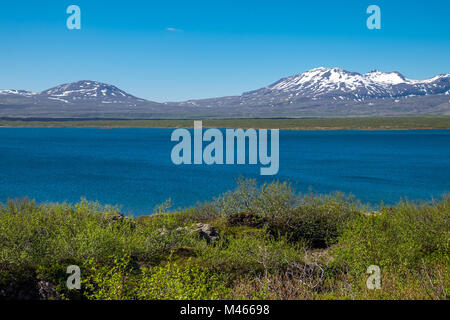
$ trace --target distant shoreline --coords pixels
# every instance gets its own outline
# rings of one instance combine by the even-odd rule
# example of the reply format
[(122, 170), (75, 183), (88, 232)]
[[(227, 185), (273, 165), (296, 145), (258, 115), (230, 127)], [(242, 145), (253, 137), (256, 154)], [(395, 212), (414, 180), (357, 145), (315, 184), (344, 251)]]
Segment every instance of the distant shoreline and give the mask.
[[(260, 119), (203, 119), (203, 128), (239, 128), (246, 129), (250, 128), (259, 129), (302, 130), (312, 131), (333, 130), (419, 130), (450, 129), (450, 116), (426, 116), (422, 117), (363, 117), (341, 118), (308, 118), (288, 119), (284, 118)], [(171, 120), (165, 120), (161, 119), (155, 120), (97, 119), (14, 119), (4, 118), (0, 120), (0, 127), (43, 127), (66, 128), (102, 128), (106, 129), (121, 128), (163, 128), (167, 129), (182, 128), (193, 128), (193, 123), (195, 119)]]

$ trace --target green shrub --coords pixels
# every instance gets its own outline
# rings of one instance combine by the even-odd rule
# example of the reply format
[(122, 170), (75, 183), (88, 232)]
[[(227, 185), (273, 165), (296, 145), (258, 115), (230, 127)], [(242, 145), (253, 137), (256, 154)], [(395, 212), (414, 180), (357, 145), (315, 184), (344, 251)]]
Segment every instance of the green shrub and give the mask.
[(268, 228), (271, 234), (275, 235), (279, 234), (284, 235), (291, 241), (305, 240), (311, 248), (324, 248), (335, 243), (347, 224), (352, 220), (361, 215), (361, 207), (359, 203), (341, 194), (327, 196), (319, 196), (307, 195), (301, 198), (299, 205), (297, 207), (277, 213), (272, 213), (264, 214), (264, 218), (267, 222)]
[(144, 269), (142, 276), (136, 289), (138, 299), (151, 300), (205, 300), (226, 299), (228, 292), (223, 277), (211, 272), (205, 268), (188, 262), (182, 265), (176, 262), (169, 260), (167, 264), (148, 269)]
[(305, 195), (300, 195), (286, 182), (282, 183), (278, 182), (266, 183), (258, 187), (256, 180), (248, 179), (239, 179), (237, 189), (226, 193), (213, 202), (218, 214), (227, 217), (228, 224), (232, 226), (241, 225), (260, 228), (266, 227), (273, 236), (286, 236), (292, 241), (307, 241), (312, 248), (322, 248), (334, 244), (348, 222), (359, 215), (366, 209), (361, 203), (339, 193), (333, 195), (321, 196), (311, 194)]
[(217, 272), (222, 272), (232, 274), (236, 276), (249, 273), (254, 274), (259, 274), (285, 268), (292, 262), (302, 262), (304, 255), (304, 246), (300, 243), (290, 243), (284, 238), (275, 239), (264, 234), (253, 234), (245, 236), (231, 237), (214, 246), (205, 246), (198, 254), (197, 263)]
[(298, 204), (299, 199), (295, 191), (288, 182), (279, 183), (281, 182), (264, 183), (259, 188), (255, 179), (243, 179), (241, 178), (237, 180), (238, 186), (236, 190), (228, 192), (216, 199), (213, 203), (218, 213), (224, 215), (238, 214), (243, 212), (264, 215), (275, 215), (296, 207)]
[(361, 274), (371, 265), (377, 265), (383, 268), (396, 268), (400, 267), (411, 268), (416, 268), (424, 263), (436, 261), (449, 265), (450, 260), (449, 241), (449, 234), (450, 196), (445, 196), (441, 202), (415, 204), (411, 202), (402, 202), (394, 207), (381, 207), (379, 212), (358, 217), (345, 229), (339, 240), (339, 246), (336, 252), (338, 259), (347, 265), (352, 273)]
[(127, 254), (119, 258), (114, 258), (114, 261), (112, 265), (100, 265), (92, 259), (89, 260), (83, 270), (84, 275), (82, 283), (84, 295), (87, 299), (94, 300), (130, 300), (135, 298), (135, 294), (133, 289), (135, 285), (133, 282), (132, 271), (130, 262), (130, 258)]
[(83, 281), (83, 288), (85, 297), (91, 300), (129, 300), (133, 299), (150, 300), (209, 300), (225, 298), (227, 295), (224, 279), (200, 266), (190, 263), (190, 260), (183, 264), (169, 260), (165, 265), (139, 269), (132, 268), (130, 257), (126, 255), (119, 259), (114, 259), (113, 264), (108, 266), (102, 265), (98, 265), (94, 260), (90, 260), (86, 268), (88, 275)]

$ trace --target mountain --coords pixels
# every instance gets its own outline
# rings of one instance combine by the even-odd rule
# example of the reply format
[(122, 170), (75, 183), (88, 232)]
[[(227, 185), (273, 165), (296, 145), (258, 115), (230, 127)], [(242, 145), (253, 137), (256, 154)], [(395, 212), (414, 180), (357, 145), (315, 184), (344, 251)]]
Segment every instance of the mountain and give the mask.
[(7, 118), (119, 118), (128, 118), (153, 117), (165, 112), (165, 109), (171, 110), (161, 104), (143, 99), (138, 98), (120, 89), (115, 86), (95, 81), (84, 80), (71, 83), (60, 85), (38, 93), (20, 90), (0, 90), (0, 117)]
[(376, 70), (362, 75), (362, 74), (351, 72), (338, 68), (317, 68), (301, 74), (283, 79), (265, 88), (245, 94), (251, 96), (268, 93), (273, 95), (294, 94), (298, 97), (319, 98), (333, 98), (346, 99), (358, 101), (366, 99), (377, 98), (386, 98), (403, 97), (415, 95), (441, 94), (450, 88), (450, 74), (444, 75), (440, 75), (430, 79), (422, 81), (407, 79), (401, 74), (397, 72), (384, 73)]
[(6, 99), (9, 98), (29, 98), (31, 103), (42, 103), (59, 102), (57, 103), (90, 104), (105, 103), (134, 105), (139, 103), (146, 102), (146, 100), (135, 97), (121, 90), (114, 86), (94, 81), (90, 81), (86, 80), (60, 85), (50, 89), (38, 93), (22, 90), (0, 90), (0, 98)]
[(137, 98), (121, 90), (114, 86), (94, 81), (79, 81), (73, 83), (65, 84), (46, 90), (40, 93), (40, 96), (43, 97), (67, 103), (93, 102), (104, 103), (122, 103), (129, 104), (145, 102), (146, 100)]
[(444, 94), (450, 90), (450, 74), (444, 74), (422, 81), (409, 79), (397, 72), (384, 73), (376, 70), (365, 74), (351, 72), (338, 68), (325, 68), (321, 67), (296, 75), (284, 78), (266, 87), (245, 93), (238, 97), (229, 97), (199, 100), (192, 100), (179, 104), (184, 105), (190, 104), (199, 106), (216, 104), (223, 106), (235, 104), (247, 106), (272, 106), (288, 104), (310, 100), (336, 100), (361, 102), (372, 99), (400, 98)]
[(415, 95), (441, 94), (450, 88), (450, 75), (440, 75), (428, 80), (421, 81), (408, 79), (397, 72), (384, 73), (379, 71), (373, 71), (362, 75), (358, 73), (352, 72), (337, 68), (317, 68), (296, 76), (285, 78), (265, 88), (247, 93), (247, 95), (270, 94), (276, 95), (289, 94), (295, 94), (296, 96), (312, 98), (336, 98), (353, 100), (357, 101), (374, 98), (386, 98), (403, 97)]
[(365, 74), (347, 71), (340, 68), (326, 68), (320, 67), (292, 76), (284, 78), (266, 87), (244, 93), (239, 96), (234, 96), (178, 102), (157, 103), (138, 98), (112, 85), (86, 80), (62, 85), (37, 93), (20, 90), (0, 90), (0, 118), (119, 118), (130, 119), (159, 118), (232, 118), (269, 117), (356, 116), (432, 115), (450, 115), (450, 74), (441, 74), (426, 80), (410, 80), (398, 72), (383, 72), (375, 70)]

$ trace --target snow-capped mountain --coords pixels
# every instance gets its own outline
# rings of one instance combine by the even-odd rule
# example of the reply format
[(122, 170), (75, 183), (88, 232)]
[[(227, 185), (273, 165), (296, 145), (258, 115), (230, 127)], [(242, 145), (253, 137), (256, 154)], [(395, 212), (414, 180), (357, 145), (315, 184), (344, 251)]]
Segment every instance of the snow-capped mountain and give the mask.
[[(364, 74), (344, 70), (340, 68), (329, 68), (319, 67), (300, 74), (284, 78), (270, 85), (260, 89), (243, 93), (241, 96), (235, 96), (188, 101), (176, 103), (176, 105), (202, 108), (247, 108), (268, 108), (275, 110), (287, 109), (291, 111), (315, 108), (312, 112), (308, 111), (308, 115), (314, 115), (317, 111), (320, 115), (324, 109), (333, 109), (332, 113), (344, 113), (350, 104), (368, 104), (375, 110), (377, 105), (382, 104), (386, 106), (392, 99), (392, 106), (402, 99), (432, 96), (426, 100), (440, 101), (439, 106), (443, 102), (448, 103), (448, 99), (443, 98), (450, 89), (450, 74), (442, 74), (426, 80), (410, 80), (398, 72), (386, 72), (374, 71)], [(414, 109), (415, 114), (420, 110)]]
[(137, 102), (144, 102), (145, 100), (137, 98), (121, 90), (114, 86), (94, 81), (85, 80), (67, 84), (60, 85), (56, 87), (46, 90), (40, 93), (40, 96), (68, 103), (87, 101), (92, 102), (97, 101), (103, 103)]
[(38, 93), (20, 90), (0, 90), (0, 117), (6, 117), (10, 118), (19, 117), (28, 118), (32, 117), (45, 118), (90, 118), (94, 117), (103, 118), (133, 118), (141, 116), (147, 116), (151, 117), (155, 114), (159, 114), (164, 111), (163, 105), (158, 103), (138, 98), (121, 90), (115, 86), (95, 81), (86, 80), (60, 85)]
[(70, 104), (75, 103), (124, 103), (129, 104), (146, 102), (146, 100), (138, 98), (121, 90), (115, 86), (95, 81), (84, 80), (76, 82), (60, 85), (38, 93), (22, 90), (0, 90), (0, 96), (11, 98), (32, 98), (35, 103), (41, 103), (42, 101), (49, 100), (57, 102)]
[(261, 100), (261, 102), (269, 100), (273, 103), (290, 102), (300, 98), (322, 99), (326, 98), (346, 100), (362, 101), (368, 99), (391, 98), (396, 98), (410, 96), (419, 96), (435, 94), (443, 94), (450, 89), (450, 74), (444, 74), (422, 81), (409, 79), (397, 72), (391, 72), (387, 73), (378, 71), (374, 71), (364, 74), (354, 72), (350, 72), (339, 68), (325, 68), (321, 67), (293, 76), (281, 79), (273, 84), (261, 89), (249, 92), (243, 94), (243, 99), (248, 100)]

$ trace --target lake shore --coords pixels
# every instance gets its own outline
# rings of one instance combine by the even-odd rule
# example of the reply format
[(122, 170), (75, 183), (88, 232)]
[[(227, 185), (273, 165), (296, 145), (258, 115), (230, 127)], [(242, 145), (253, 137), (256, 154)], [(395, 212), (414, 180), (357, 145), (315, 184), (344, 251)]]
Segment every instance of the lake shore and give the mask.
[[(310, 118), (288, 119), (209, 119), (203, 120), (203, 128), (241, 128), (293, 130), (309, 130), (313, 131), (328, 130), (417, 130), (450, 129), (450, 116), (427, 116), (425, 117), (374, 117), (352, 118)], [(90, 128), (102, 128), (106, 129), (119, 128), (163, 128), (167, 129), (184, 128), (193, 128), (194, 119), (190, 120), (109, 120), (94, 119), (92, 120), (85, 119), (81, 120), (71, 119), (64, 120), (42, 119), (37, 120), (33, 119), (10, 119), (6, 120), (0, 120), (0, 127), (57, 127)]]

